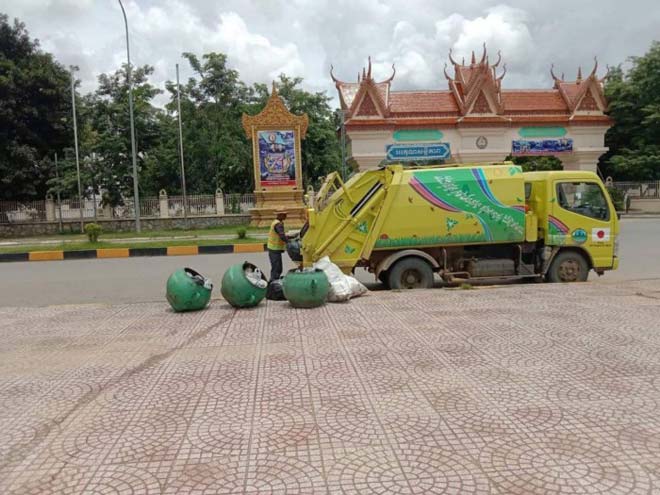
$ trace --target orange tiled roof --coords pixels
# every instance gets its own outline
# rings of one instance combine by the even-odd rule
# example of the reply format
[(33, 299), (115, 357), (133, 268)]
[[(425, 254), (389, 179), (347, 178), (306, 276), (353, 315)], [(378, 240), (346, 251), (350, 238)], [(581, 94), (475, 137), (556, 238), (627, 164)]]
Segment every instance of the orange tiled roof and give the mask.
[(564, 100), (557, 90), (502, 90), (502, 97), (505, 113), (512, 112), (530, 111), (536, 113), (541, 113), (545, 111), (559, 111), (568, 112), (568, 108)]
[(437, 113), (458, 112), (458, 107), (452, 94), (447, 91), (424, 91), (422, 92), (391, 92), (389, 96), (390, 110), (393, 114), (400, 113)]

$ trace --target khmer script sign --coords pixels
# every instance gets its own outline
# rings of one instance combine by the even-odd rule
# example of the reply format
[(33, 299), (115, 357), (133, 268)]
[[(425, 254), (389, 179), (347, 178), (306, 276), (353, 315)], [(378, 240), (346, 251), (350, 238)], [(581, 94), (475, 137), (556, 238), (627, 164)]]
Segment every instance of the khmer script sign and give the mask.
[(391, 144), (386, 146), (386, 155), (388, 160), (395, 161), (433, 160), (443, 160), (448, 159), (451, 155), (449, 143), (416, 143), (414, 144)]
[(519, 140), (512, 141), (512, 155), (518, 156), (531, 155), (552, 155), (558, 153), (573, 152), (573, 139), (569, 138), (562, 138), (560, 139)]

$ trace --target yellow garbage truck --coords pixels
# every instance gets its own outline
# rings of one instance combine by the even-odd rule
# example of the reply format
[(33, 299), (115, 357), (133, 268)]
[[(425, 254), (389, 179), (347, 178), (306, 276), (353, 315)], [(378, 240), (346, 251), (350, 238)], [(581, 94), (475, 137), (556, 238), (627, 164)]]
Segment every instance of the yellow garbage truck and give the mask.
[(393, 165), (356, 174), (345, 183), (334, 173), (328, 176), (317, 194), (309, 201), (308, 220), (301, 232), (301, 257), (303, 266), (309, 266), (326, 255), (347, 274), (363, 266), (382, 282), (393, 289), (432, 287), (435, 272), (446, 282), (479, 281), (491, 279), (540, 278), (553, 282), (586, 281), (591, 269), (600, 275), (618, 267), (618, 217), (608, 192), (596, 174), (585, 171), (524, 172), (514, 163), (502, 162), (488, 164), (461, 164), (446, 166), (409, 167)]

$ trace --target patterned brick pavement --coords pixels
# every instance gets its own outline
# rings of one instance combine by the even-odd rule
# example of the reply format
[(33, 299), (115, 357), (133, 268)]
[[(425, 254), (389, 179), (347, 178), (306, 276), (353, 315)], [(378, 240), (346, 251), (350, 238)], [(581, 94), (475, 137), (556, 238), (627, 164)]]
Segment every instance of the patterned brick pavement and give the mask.
[(201, 494), (257, 493), (446, 494), (599, 494), (660, 493), (660, 280), (607, 285), (524, 285), (468, 291), (433, 290), (410, 293), (376, 293), (343, 305), (329, 305), (316, 310), (293, 310), (285, 303), (267, 303), (253, 310), (235, 311), (218, 300), (205, 312), (174, 315), (165, 304), (65, 306), (36, 309), (0, 308), (0, 493)]

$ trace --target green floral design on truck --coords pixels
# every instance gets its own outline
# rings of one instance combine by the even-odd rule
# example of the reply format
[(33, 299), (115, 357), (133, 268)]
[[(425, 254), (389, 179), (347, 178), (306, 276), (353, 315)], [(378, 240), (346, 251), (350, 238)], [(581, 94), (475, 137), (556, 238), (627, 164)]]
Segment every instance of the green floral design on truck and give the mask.
[(514, 205), (504, 204), (494, 195), (483, 168), (467, 169), (425, 170), (414, 172), (409, 182), (411, 187), (429, 203), (448, 212), (469, 214), (474, 216), (480, 223), (483, 230), (483, 242), (518, 242), (524, 240), (525, 226), (524, 204)]

